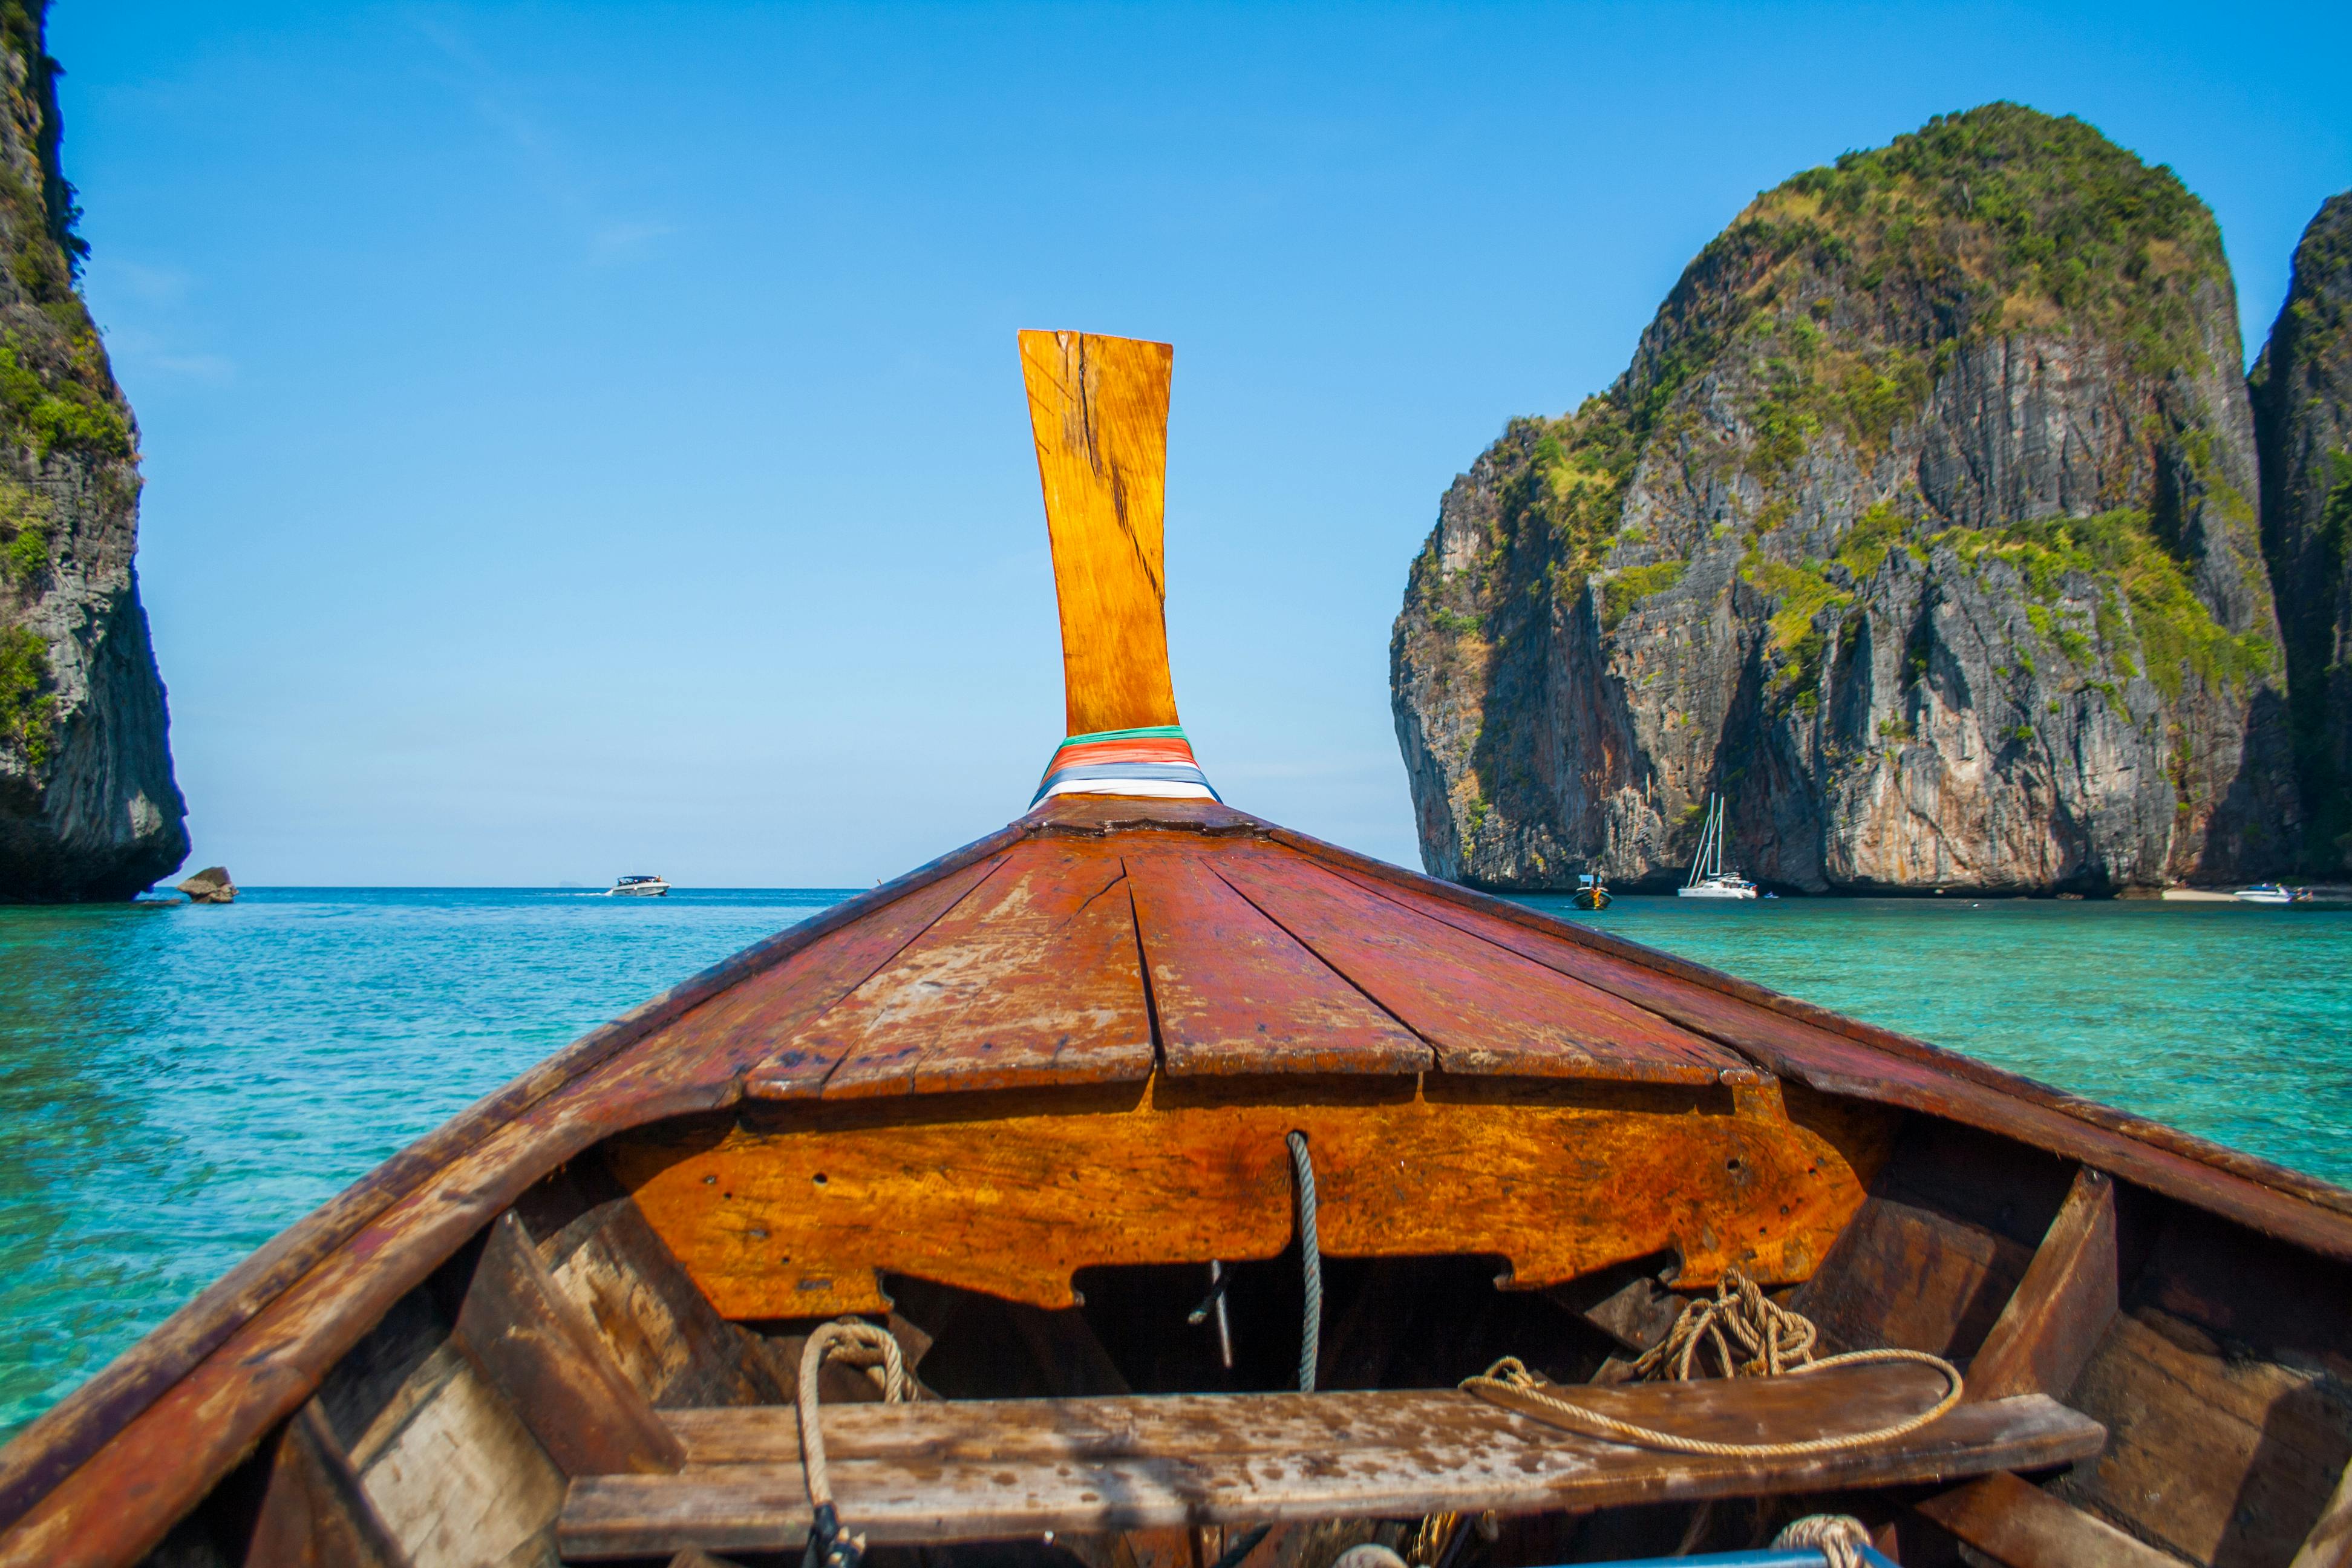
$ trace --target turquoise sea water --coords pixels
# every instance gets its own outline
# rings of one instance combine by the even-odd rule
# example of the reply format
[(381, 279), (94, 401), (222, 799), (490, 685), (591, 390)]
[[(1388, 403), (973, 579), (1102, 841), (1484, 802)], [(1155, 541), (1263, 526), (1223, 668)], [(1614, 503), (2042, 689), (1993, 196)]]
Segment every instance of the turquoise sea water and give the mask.
[[(577, 890), (247, 889), (237, 905), (0, 910), (0, 1436), (36, 1415), (238, 1258), (402, 1145), (597, 1023), (756, 940), (848, 896), (844, 890), (682, 891), (662, 900), (607, 900)], [(1739, 907), (1630, 897), (1582, 920), (2341, 1182), (2352, 1175), (2352, 907), (1785, 900)], [(1566, 914), (1565, 900), (1528, 900)]]

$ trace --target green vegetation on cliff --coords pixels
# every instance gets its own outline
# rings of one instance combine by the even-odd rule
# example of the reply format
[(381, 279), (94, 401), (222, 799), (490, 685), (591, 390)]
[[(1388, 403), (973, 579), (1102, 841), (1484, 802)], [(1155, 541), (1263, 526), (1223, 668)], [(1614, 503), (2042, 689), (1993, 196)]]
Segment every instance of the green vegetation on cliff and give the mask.
[(28, 65), (21, 93), (37, 126), (31, 169), (0, 157), (0, 257), (23, 300), (0, 340), (0, 439), (30, 451), (37, 462), (59, 449), (113, 458), (135, 458), (134, 437), (94, 325), (75, 287), (79, 262), (89, 248), (74, 228), (80, 213), (72, 186), (59, 168), (60, 124), (54, 90), (59, 68), (40, 46), (45, 3), (0, 0), (0, 43)]
[[(1948, 545), (1971, 570), (1992, 559), (2015, 567), (2032, 598), (2024, 607), (2030, 623), (2077, 664), (2086, 664), (2092, 648), (2081, 629), (2061, 624), (2051, 609), (2063, 596), (2071, 574), (2089, 578), (2100, 594), (2092, 626), (2113, 667), (2127, 679), (2136, 671), (2131, 645), (2136, 643), (2148, 677), (2168, 701), (2178, 702), (2188, 674), (2209, 687), (2238, 689), (2276, 668), (2276, 649), (2268, 638), (2254, 634), (2231, 635), (2197, 597), (2179, 561), (2153, 542), (2147, 515), (2136, 509), (2120, 509), (2088, 518), (2058, 517), (2021, 521), (1993, 530), (1950, 528), (1934, 534), (1933, 543)], [(2129, 608), (2129, 631), (2114, 613), (2117, 592)]]
[(19, 626), (0, 630), (0, 741), (18, 749), (35, 768), (46, 765), (52, 742), (55, 700), (50, 689), (52, 679), (45, 641), (30, 628)]
[[(2202, 355), (2192, 300), (2200, 285), (2230, 286), (2219, 233), (2210, 212), (2167, 167), (2150, 167), (2080, 121), (1998, 102), (1936, 121), (1879, 150), (1850, 153), (1762, 195), (1693, 262), (1627, 375), (1562, 419), (1528, 421), (1538, 433), (1527, 460), (1508, 471), (1501, 499), (1507, 532), (1537, 524), (1551, 541), (1550, 585), (1556, 602), (1570, 603), (1615, 545), (1633, 542), (1620, 531), (1623, 494), (1640, 456), (1655, 439), (1688, 436), (1697, 415), (1674, 399), (1694, 375), (1717, 372), (1745, 389), (1746, 471), (1770, 489), (1824, 437), (1836, 437), (1865, 461), (1919, 412), (1960, 347), (2008, 333), (2053, 332), (2120, 346), (2143, 375), (2158, 376)], [(1775, 647), (1802, 655), (1803, 634), (1789, 628), (1826, 602), (1807, 567), (1783, 562), (1755, 585), (1787, 596), (1773, 613)], [(1608, 630), (1680, 576), (1659, 563), (1622, 570), (1603, 586), (1602, 617)], [(1874, 508), (1867, 541), (1847, 568), (1862, 579), (1907, 537), (1908, 522)], [(2190, 451), (2190, 465), (2226, 506), (2246, 503)], [(1790, 509), (1767, 504), (1751, 531), (1768, 536)]]

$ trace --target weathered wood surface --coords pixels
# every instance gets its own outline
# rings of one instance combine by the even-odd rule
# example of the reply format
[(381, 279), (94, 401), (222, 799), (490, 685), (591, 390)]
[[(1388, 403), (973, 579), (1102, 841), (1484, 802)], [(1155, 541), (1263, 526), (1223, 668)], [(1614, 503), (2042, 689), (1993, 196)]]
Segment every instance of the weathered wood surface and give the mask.
[(896, 959), (784, 1047), (840, 1058), (821, 1091), (827, 1100), (944, 1089), (974, 1090), (1041, 1083), (1074, 1084), (1139, 1080), (1153, 1069), (1154, 1048), (1124, 863), (1113, 849), (1068, 840), (1032, 842), (1010, 853), (1005, 866), (945, 914)]
[(1449, 1074), (1583, 1076), (1663, 1082), (1703, 1082), (1749, 1066), (1746, 1059), (1639, 1007), (1457, 928), (1406, 910), (1297, 858), (1239, 842), (1202, 857), (1219, 876), (1348, 980), (1435, 1047), (1440, 1067)]
[(378, 1517), (417, 1568), (476, 1568), (484, 1563), (537, 1567), (553, 1562), (551, 1526), (565, 1497), (565, 1479), (503, 1397), (453, 1345), (446, 1345), (419, 1367), (352, 1447), (352, 1458)]
[[(1445, 1391), (1007, 1402), (827, 1408), (824, 1418), (832, 1480), (844, 1519), (878, 1542), (911, 1543), (1015, 1537), (1040, 1532), (1421, 1514), (1433, 1509), (1517, 1512), (1636, 1502), (1885, 1485), (2066, 1461), (2097, 1448), (2097, 1426), (2041, 1396), (1965, 1407), (1906, 1439), (1769, 1464), (1668, 1453), (1590, 1440)], [(714, 1549), (791, 1548), (804, 1535), (809, 1510), (789, 1411), (673, 1414), (691, 1458), (688, 1469), (672, 1478), (610, 1478), (574, 1484), (558, 1531), (567, 1559), (641, 1554), (693, 1544)], [(1577, 1391), (1579, 1397), (1623, 1418), (1735, 1442), (1860, 1430), (1932, 1403), (1941, 1380), (1927, 1369), (1871, 1366), (1798, 1378)]]
[(1125, 855), (1153, 1000), (1164, 1068), (1170, 1075), (1318, 1072), (1418, 1073), (1435, 1066), (1430, 1048), (1224, 882), (1198, 854), (1147, 847)]
[(411, 1568), (409, 1560), (376, 1513), (358, 1475), (315, 1400), (305, 1405), (281, 1431), (268, 1466), (268, 1477), (243, 1562), (243, 1568)]
[(2142, 1305), (2118, 1315), (2071, 1392), (2070, 1400), (2109, 1426), (2112, 1440), (2094, 1462), (2078, 1468), (2059, 1486), (2062, 1496), (2122, 1521), (2194, 1563), (2217, 1565), (2289, 1562), (2323, 1513), (2352, 1448), (2352, 1417), (2344, 1384), (2316, 1368), (2293, 1368), (2244, 1353), (2167, 1312)]
[(307, 1400), (327, 1371), (396, 1301), (541, 1176), (614, 1131), (666, 1117), (723, 1108), (740, 1098), (740, 1078), (760, 1057), (740, 1047), (682, 1052), (671, 1048), (663, 1031), (742, 979), (794, 960), (895, 902), (1027, 837), (1017, 824), (761, 942), (597, 1030), (404, 1152), (258, 1251), (0, 1451), (0, 1564), (59, 1568), (133, 1563), (274, 1426)]
[(2325, 1509), (2298, 1550), (2289, 1568), (2344, 1568), (2352, 1563), (2352, 1465), (2347, 1465)]
[(1475, 890), (1425, 877), (1269, 823), (1265, 838), (1411, 902), (1439, 904), (1528, 931), (1544, 940), (1530, 955), (1757, 1059), (1783, 1078), (1818, 1089), (1952, 1118), (2085, 1163), (2332, 1258), (2352, 1259), (2352, 1191), (1874, 1025), (1855, 1020), (1683, 958), (1642, 946), (1582, 921), (1567, 921)]
[(1155, 1079), (1145, 1087), (830, 1105), (821, 1111), (785, 1107), (749, 1126), (648, 1131), (613, 1141), (606, 1156), (652, 1226), (721, 1313), (737, 1320), (877, 1310), (887, 1304), (876, 1271), (896, 1271), (1052, 1309), (1073, 1304), (1072, 1273), (1089, 1265), (1270, 1258), (1289, 1244), (1296, 1225), (1286, 1133), (1306, 1131), (1317, 1163), (1322, 1249), (1342, 1258), (1481, 1253), (1507, 1258), (1514, 1287), (1536, 1288), (1672, 1247), (1682, 1255), (1685, 1281), (1706, 1284), (1732, 1263), (1773, 1284), (1806, 1278), (1861, 1201), (1863, 1179), (1883, 1156), (1885, 1129), (1867, 1118), (1808, 1126), (1774, 1114), (1738, 1114), (1726, 1089), (1430, 1077), (1418, 1091), (1412, 1078)]
[(793, 1398), (793, 1379), (772, 1369), (762, 1340), (720, 1318), (628, 1197), (623, 1196), (596, 1205), (575, 1225), (539, 1247), (556, 1286), (593, 1321), (607, 1348), (638, 1390), (656, 1406), (785, 1403)]
[(1166, 438), (1173, 350), (1167, 344), (1074, 332), (1022, 331), (1019, 342), (1053, 553), (1064, 651), (1067, 735), (1178, 723), (1167, 656), (1164, 615), (1163, 522)]
[(2120, 1291), (2116, 1196), (2112, 1179), (2084, 1166), (1999, 1320), (1994, 1324), (1969, 1369), (1969, 1397), (1987, 1400), (2035, 1391), (2063, 1397), (2087, 1363), (2118, 1310)]
[(2180, 1568), (2180, 1559), (2152, 1547), (2008, 1472), (1996, 1472), (1915, 1503), (1916, 1510), (1962, 1542), (2011, 1568)]
[(553, 1461), (567, 1476), (673, 1472), (683, 1463), (683, 1453), (651, 1405), (618, 1363), (593, 1323), (555, 1286), (511, 1212), (494, 1222), (458, 1318), (456, 1343), (508, 1400)]
[(1830, 1343), (1840, 1348), (1889, 1345), (1966, 1357), (1973, 1353), (2031, 1262), (2032, 1251), (2014, 1241), (1901, 1197), (1874, 1195), (1866, 1201), (1793, 1305), (1815, 1321)]
[(1871, 1195), (1791, 1305), (1815, 1321), (1827, 1345), (1839, 1350), (1893, 1345), (1965, 1359), (1974, 1356), (2029, 1268), (2074, 1176), (2066, 1163), (2033, 1151), (2013, 1149), (1966, 1128), (1915, 1123), (1904, 1128), (1892, 1158), (1871, 1182)]
[(806, 1027), (866, 982), (1003, 865), (1002, 854), (990, 856), (917, 890), (795, 960), (751, 978), (679, 1022), (664, 1043), (679, 1053), (758, 1060), (759, 1092), (772, 1098), (814, 1097), (838, 1060), (839, 1051), (800, 1040)]

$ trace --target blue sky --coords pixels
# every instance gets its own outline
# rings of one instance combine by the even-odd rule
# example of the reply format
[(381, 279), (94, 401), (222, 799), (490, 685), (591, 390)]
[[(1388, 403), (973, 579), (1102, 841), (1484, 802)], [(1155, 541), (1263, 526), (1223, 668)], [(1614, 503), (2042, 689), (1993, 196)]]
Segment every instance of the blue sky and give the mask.
[(1756, 193), (1798, 170), (1996, 97), (2079, 115), (2182, 176), (2220, 215), (2253, 351), (2279, 304), (2294, 239), (2322, 198), (2352, 184), (2352, 9), (2023, 6), (1338, 6), (169, 5), (58, 0), (50, 47), (66, 65), (67, 164), (87, 206), (88, 292), (143, 428), (143, 588), (167, 684), (197, 864), (224, 861), (247, 883), (541, 884), (652, 869), (698, 885), (866, 885), (1017, 816), (1060, 732), (1059, 665), (1049, 570), (1013, 335), (1021, 327), (1076, 327), (1175, 343), (1168, 553), (1175, 686), (1202, 761), (1234, 804), (1394, 860), (1417, 859), (1385, 687), (1388, 628), (1441, 491), (1515, 413), (1558, 413), (1612, 381), (1679, 268)]

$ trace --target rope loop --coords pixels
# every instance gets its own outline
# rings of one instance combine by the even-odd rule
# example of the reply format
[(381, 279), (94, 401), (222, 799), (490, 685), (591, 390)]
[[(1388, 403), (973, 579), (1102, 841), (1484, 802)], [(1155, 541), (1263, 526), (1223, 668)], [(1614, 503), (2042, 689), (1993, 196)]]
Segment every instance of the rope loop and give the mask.
[(878, 1384), (885, 1403), (905, 1403), (911, 1397), (912, 1384), (898, 1341), (887, 1329), (847, 1317), (819, 1326), (806, 1340), (798, 1371), (796, 1412), (807, 1486), (814, 1514), (802, 1568), (861, 1568), (866, 1538), (846, 1532), (835, 1508), (820, 1416), (818, 1381), (823, 1363), (830, 1355), (862, 1369)]
[(1459, 1386), (1489, 1402), (1591, 1436), (1680, 1452), (1742, 1458), (1789, 1458), (1850, 1450), (1907, 1435), (1934, 1422), (1959, 1404), (1966, 1389), (1961, 1373), (1947, 1360), (1924, 1352), (1895, 1348), (1857, 1351), (1822, 1358), (1813, 1354), (1819, 1332), (1811, 1321), (1771, 1301), (1756, 1283), (1738, 1269), (1727, 1268), (1714, 1299), (1688, 1303), (1664, 1341), (1633, 1363), (1637, 1376), (1688, 1382), (1697, 1371), (1697, 1352), (1705, 1344), (1714, 1347), (1724, 1376), (1803, 1375), (1839, 1366), (1908, 1361), (1928, 1364), (1942, 1373), (1948, 1385), (1943, 1396), (1927, 1411), (1883, 1427), (1851, 1435), (1773, 1444), (1723, 1443), (1683, 1436), (1625, 1422), (1557, 1396), (1551, 1384), (1515, 1357), (1505, 1357)]

